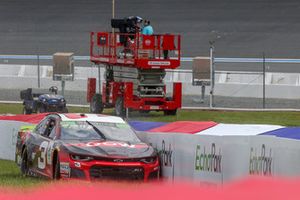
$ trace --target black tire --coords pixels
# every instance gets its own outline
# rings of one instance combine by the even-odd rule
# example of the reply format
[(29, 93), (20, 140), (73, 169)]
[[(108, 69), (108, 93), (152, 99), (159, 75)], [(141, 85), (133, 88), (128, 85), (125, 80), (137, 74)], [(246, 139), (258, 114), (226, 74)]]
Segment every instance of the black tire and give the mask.
[(61, 178), (60, 173), (60, 162), (59, 157), (56, 153), (56, 156), (54, 156), (55, 159), (53, 163), (54, 168), (53, 169), (53, 180), (59, 180)]
[(21, 168), (21, 173), (23, 176), (27, 176), (28, 174), (29, 169), (28, 162), (28, 156), (26, 148), (23, 150), (21, 161), (21, 165), (20, 170)]
[(62, 109), (62, 113), (68, 113), (68, 111), (67, 107), (65, 107)]
[(97, 94), (94, 95), (91, 100), (90, 105), (90, 112), (93, 113), (102, 113), (104, 108), (103, 104), (102, 103), (102, 95), (97, 93)]
[(124, 106), (124, 101), (123, 97), (118, 97), (115, 104), (115, 114), (120, 117), (125, 117), (126, 113), (126, 110)]
[(23, 114), (31, 114), (32, 112), (32, 110), (30, 109), (25, 108), (27, 107), (23, 107)]
[[(167, 116), (173, 116), (177, 114), (177, 109), (173, 109), (175, 110), (164, 110), (164, 115)], [(168, 101), (172, 101), (174, 99), (171, 97), (166, 97), (167, 102)]]
[(165, 116), (169, 116), (172, 115), (172, 116), (176, 115), (177, 111), (177, 109), (173, 109), (175, 110), (164, 110), (164, 114)]

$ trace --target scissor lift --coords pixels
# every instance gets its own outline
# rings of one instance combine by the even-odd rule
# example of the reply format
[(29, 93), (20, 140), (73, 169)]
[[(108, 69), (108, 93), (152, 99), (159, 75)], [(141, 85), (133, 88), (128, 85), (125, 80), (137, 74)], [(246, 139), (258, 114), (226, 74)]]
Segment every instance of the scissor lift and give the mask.
[(173, 83), (173, 95), (168, 97), (166, 93), (166, 86), (164, 82), (164, 78), (166, 74), (166, 69), (174, 69), (180, 66), (180, 35), (169, 34), (153, 35), (143, 35), (138, 32), (134, 34), (103, 32), (92, 32), (90, 36), (90, 60), (97, 65), (103, 64), (106, 69), (105, 76), (105, 80), (102, 85), (102, 93), (96, 93), (95, 80), (90, 79), (89, 83), (87, 99), (90, 104), (90, 110), (94, 113), (101, 113), (104, 108), (110, 108), (115, 107), (115, 113), (119, 116), (124, 116), (127, 110), (137, 110), (141, 112), (159, 111), (163, 111), (165, 115), (176, 115), (177, 109), (181, 108), (182, 100), (182, 86), (180, 82)]

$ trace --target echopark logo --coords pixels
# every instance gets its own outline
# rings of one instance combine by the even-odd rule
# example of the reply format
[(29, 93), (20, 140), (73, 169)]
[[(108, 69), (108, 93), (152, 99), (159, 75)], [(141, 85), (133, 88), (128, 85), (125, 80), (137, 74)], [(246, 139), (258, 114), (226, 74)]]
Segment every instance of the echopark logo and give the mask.
[(273, 161), (272, 154), (272, 150), (270, 147), (268, 150), (265, 144), (262, 144), (261, 148), (259, 149), (251, 147), (250, 152), (250, 157), (249, 172), (250, 174), (261, 175), (270, 176), (272, 175), (273, 167), (272, 169)]
[(196, 147), (195, 162), (195, 170), (198, 171), (204, 171), (208, 172), (221, 173), (222, 171), (222, 159), (221, 148), (217, 148), (215, 143), (212, 143), (210, 148), (208, 148), (204, 146), (197, 145)]
[(170, 145), (166, 145), (164, 140), (162, 140), (162, 147), (160, 151), (159, 152), (159, 153), (161, 160), (162, 165), (166, 167), (172, 167), (172, 158), (173, 152), (171, 143), (168, 144)]

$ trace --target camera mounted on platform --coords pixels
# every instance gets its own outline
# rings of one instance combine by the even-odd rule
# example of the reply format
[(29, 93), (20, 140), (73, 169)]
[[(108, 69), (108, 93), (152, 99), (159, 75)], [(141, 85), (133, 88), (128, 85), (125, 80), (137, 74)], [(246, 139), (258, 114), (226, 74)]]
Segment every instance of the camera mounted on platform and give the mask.
[[(143, 19), (141, 17), (137, 16), (132, 16), (122, 19), (111, 19), (111, 27), (119, 29), (120, 34), (121, 33), (130, 34), (135, 34), (139, 32), (140, 30), (141, 29), (139, 24), (142, 23)], [(127, 37), (124, 36), (126, 35), (121, 35), (120, 38), (120, 42), (125, 45)], [(132, 38), (133, 40), (132, 36), (129, 36), (131, 40)]]

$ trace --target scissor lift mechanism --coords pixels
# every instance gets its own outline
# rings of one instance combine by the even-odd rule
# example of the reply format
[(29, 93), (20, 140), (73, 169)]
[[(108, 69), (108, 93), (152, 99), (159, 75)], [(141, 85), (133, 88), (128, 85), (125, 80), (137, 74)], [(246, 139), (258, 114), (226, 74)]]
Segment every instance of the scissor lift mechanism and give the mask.
[(152, 110), (159, 111), (163, 111), (167, 115), (175, 115), (178, 108), (181, 108), (182, 85), (179, 82), (173, 83), (173, 97), (168, 97), (166, 93), (166, 86), (164, 82), (165, 72), (166, 69), (174, 69), (180, 66), (180, 35), (167, 34), (159, 35), (141, 35), (140, 33), (132, 34), (119, 33), (99, 32), (92, 32), (90, 36), (91, 41), (90, 46), (90, 60), (97, 65), (104, 64), (106, 69), (105, 76), (105, 80), (102, 85), (102, 93), (96, 93), (96, 80), (89, 79), (87, 100), (90, 104), (91, 112), (97, 113), (101, 113), (104, 108), (110, 108), (115, 107), (116, 114), (124, 117), (126, 109), (135, 110), (142, 112), (148, 112)]

